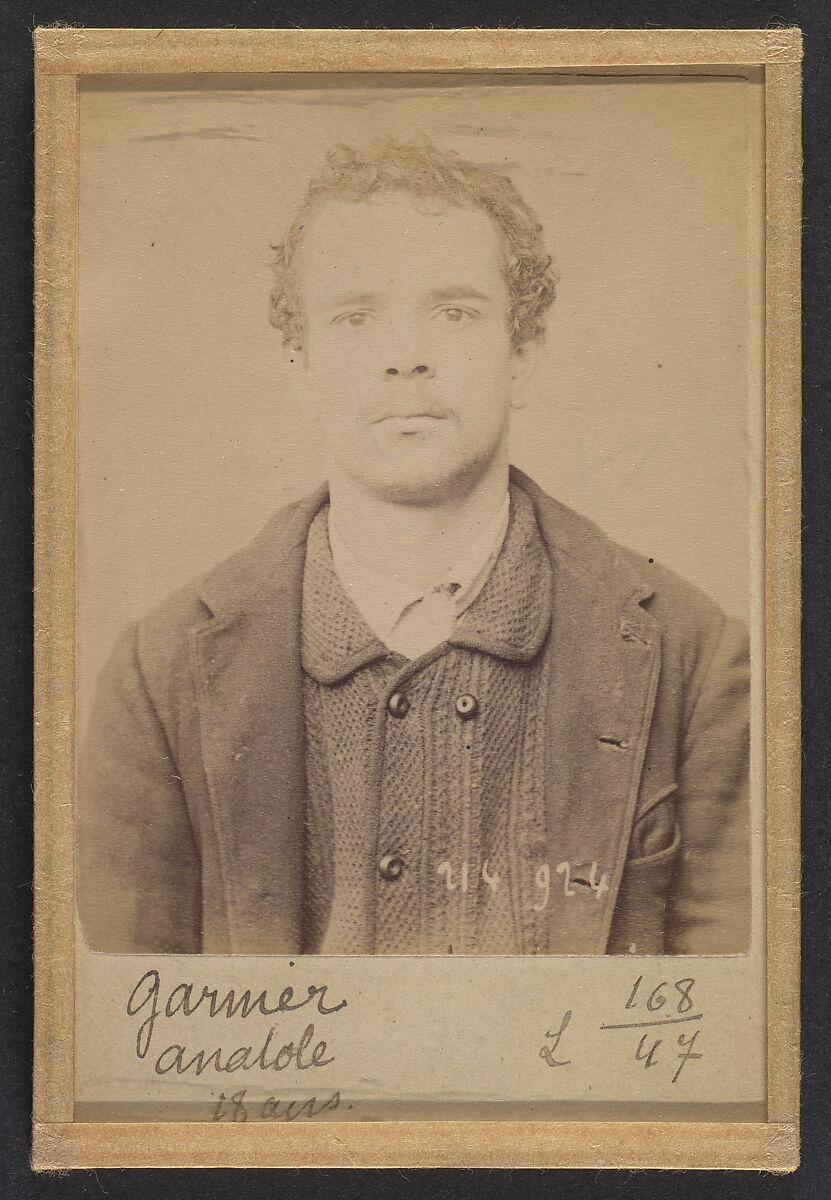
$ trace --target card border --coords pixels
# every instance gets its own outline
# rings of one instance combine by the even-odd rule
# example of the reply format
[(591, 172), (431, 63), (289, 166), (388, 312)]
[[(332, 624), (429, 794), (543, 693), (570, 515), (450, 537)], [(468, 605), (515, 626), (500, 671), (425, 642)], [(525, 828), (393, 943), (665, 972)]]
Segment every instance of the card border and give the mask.
[[(229, 30), (43, 29), (35, 29), (35, 764), (33, 1166), (34, 1170), (144, 1166), (737, 1168), (781, 1172), (794, 1170), (799, 1163), (800, 665), (800, 389), (801, 75), (802, 37), (799, 29), (751, 30)], [(529, 1121), (322, 1122), (314, 1125), (74, 1122), (74, 769), (76, 586), (76, 470), (77, 92), (80, 77), (117, 74), (268, 73), (283, 72), (519, 72), (585, 68), (763, 65), (765, 114), (765, 639), (767, 999), (768, 1121), (758, 1123)]]

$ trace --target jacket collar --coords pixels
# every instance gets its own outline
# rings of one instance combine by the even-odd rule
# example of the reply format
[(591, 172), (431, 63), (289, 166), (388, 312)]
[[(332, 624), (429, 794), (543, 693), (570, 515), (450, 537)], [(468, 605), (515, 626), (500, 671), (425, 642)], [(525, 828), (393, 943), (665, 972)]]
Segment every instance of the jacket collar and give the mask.
[(302, 573), (302, 553), (298, 564), (298, 552), (305, 544), (310, 524), (319, 510), (328, 500), (328, 486), (324, 484), (309, 495), (279, 511), (248, 545), (215, 567), (197, 583), (198, 595), (214, 617), (224, 617), (248, 611), (251, 607), (266, 603), (277, 593), (290, 589), (298, 590)]
[(478, 650), (510, 661), (530, 662), (540, 651), (551, 624), (552, 600), (551, 563), (546, 545), (540, 534), (533, 505), (520, 487), (511, 485), (511, 514), (503, 548), (479, 597), (463, 615), (450, 639), (450, 644)]
[[(249, 545), (208, 573), (197, 585), (200, 597), (214, 616), (224, 616), (267, 600), (277, 590), (283, 591), (287, 583), (285, 569), (292, 558), (298, 575), (292, 581), (299, 590), (303, 567), (302, 560), (298, 565), (296, 551), (305, 544), (311, 524), (319, 510), (328, 502), (328, 486), (323, 484), (310, 495), (278, 512)], [(590, 587), (605, 587), (608, 598), (624, 607), (629, 600), (638, 603), (649, 598), (654, 591), (631, 561), (593, 522), (556, 501), (521, 471), (512, 467), (510, 473), (511, 490), (519, 489), (531, 502), (538, 526), (556, 569), (558, 560)]]
[[(481, 651), (510, 661), (529, 662), (539, 652), (551, 622), (551, 567), (547, 549), (539, 533), (532, 504), (520, 487), (512, 486), (509, 523), (502, 549), (480, 594), (460, 619), (448, 644)], [(327, 534), (326, 508), (317, 513), (308, 531), (303, 587), (302, 616), (302, 660), (305, 671), (318, 682), (333, 685), (370, 662), (391, 656), (391, 650), (376, 637), (345, 592), (335, 568)]]

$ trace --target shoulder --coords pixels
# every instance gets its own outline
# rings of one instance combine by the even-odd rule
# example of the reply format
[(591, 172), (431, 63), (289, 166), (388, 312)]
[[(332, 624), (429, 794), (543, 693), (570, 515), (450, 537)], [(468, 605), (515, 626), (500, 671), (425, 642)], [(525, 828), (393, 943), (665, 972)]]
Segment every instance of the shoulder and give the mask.
[(512, 468), (512, 480), (531, 497), (540, 527), (558, 568), (580, 579), (585, 595), (619, 599), (621, 603), (634, 598), (655, 621), (670, 643), (700, 645), (720, 638), (727, 625), (742, 626), (726, 616), (718, 604), (695, 585), (672, 570), (632, 549), (617, 543), (593, 521), (549, 496), (532, 480)]
[(250, 542), (202, 574), (175, 590), (122, 634), (122, 641), (132, 639), (139, 668), (150, 677), (161, 671), (174, 671), (187, 659), (191, 634), (213, 619), (230, 619), (266, 601), (272, 592), (286, 583), (288, 576), (302, 568), (302, 553), (309, 524), (325, 499), (325, 488), (286, 506), (275, 514)]

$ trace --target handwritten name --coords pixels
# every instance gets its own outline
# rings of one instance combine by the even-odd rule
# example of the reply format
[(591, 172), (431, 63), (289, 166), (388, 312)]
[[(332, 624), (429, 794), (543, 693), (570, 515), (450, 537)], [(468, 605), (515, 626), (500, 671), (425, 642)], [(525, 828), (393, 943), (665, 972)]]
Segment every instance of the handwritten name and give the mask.
[[(191, 982), (178, 982), (169, 990), (163, 989), (159, 971), (152, 969), (143, 974), (132, 990), (125, 1009), (129, 1017), (144, 1017), (136, 1030), (136, 1056), (144, 1060), (149, 1054), (158, 1022), (178, 1016), (189, 1018), (198, 1013), (209, 1018), (245, 1019), (253, 1014), (268, 1017), (289, 1015), (308, 1006), (321, 1017), (337, 1013), (348, 1005), (344, 998), (334, 1005), (327, 1002), (327, 985), (310, 985), (304, 995), (289, 985), (274, 995), (263, 989), (254, 996), (250, 988), (240, 992), (203, 986), (199, 989)], [(302, 1070), (325, 1066), (335, 1060), (333, 1055), (327, 1056), (327, 1042), (316, 1038), (314, 1022), (309, 1022), (299, 1038), (277, 1043), (278, 1027), (274, 1024), (258, 1045), (237, 1046), (229, 1050), (220, 1045), (210, 1050), (193, 1050), (180, 1043), (169, 1044), (155, 1056), (154, 1071), (159, 1074), (192, 1072), (198, 1076), (209, 1070), (230, 1073), (242, 1070), (281, 1071), (291, 1067)]]

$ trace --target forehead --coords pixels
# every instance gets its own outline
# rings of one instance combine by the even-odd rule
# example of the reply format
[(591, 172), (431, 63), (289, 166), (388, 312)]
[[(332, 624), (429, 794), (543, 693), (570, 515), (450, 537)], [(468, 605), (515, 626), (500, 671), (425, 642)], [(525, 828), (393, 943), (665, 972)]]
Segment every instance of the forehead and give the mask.
[(299, 251), (303, 292), (311, 302), (355, 286), (365, 290), (384, 290), (404, 284), (412, 291), (465, 285), (500, 295), (505, 287), (502, 273), (503, 255), (497, 230), (492, 220), (482, 211), (445, 204), (426, 206), (406, 194), (377, 195), (361, 201), (330, 201), (308, 219)]

